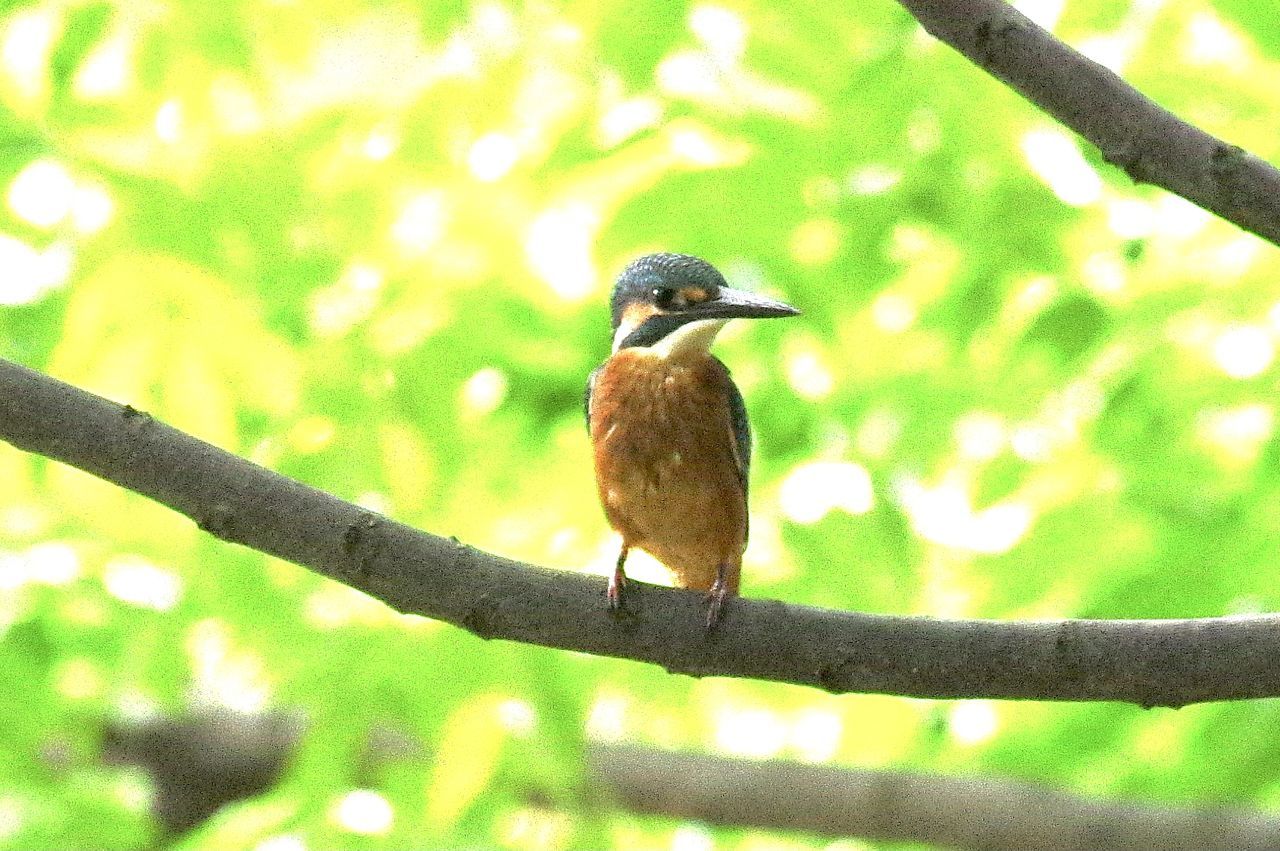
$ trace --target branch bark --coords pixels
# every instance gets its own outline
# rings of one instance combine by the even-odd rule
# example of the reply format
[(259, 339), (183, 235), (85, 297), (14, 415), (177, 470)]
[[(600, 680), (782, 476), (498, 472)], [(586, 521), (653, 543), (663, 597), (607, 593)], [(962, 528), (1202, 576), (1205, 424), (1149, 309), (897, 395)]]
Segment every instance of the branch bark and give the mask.
[(1023, 782), (890, 771), (856, 770), (779, 761), (758, 762), (629, 746), (595, 745), (587, 751), (592, 781), (609, 790), (626, 809), (678, 818), (696, 819), (717, 825), (805, 831), (832, 836), (853, 836), (874, 840), (918, 842), (979, 851), (1074, 849), (1159, 849), (1198, 851), (1213, 849), (1271, 849), (1280, 847), (1280, 819), (1250, 811), (1224, 808), (1158, 806), (1078, 796)]
[(898, 0), (931, 33), (1098, 147), (1105, 160), (1123, 169), (1134, 182), (1160, 186), (1273, 243), (1280, 246), (1280, 169), (1187, 123), (1140, 93), (1116, 74), (1069, 47), (1002, 0)]
[(766, 600), (734, 599), (717, 630), (706, 633), (701, 593), (630, 583), (625, 611), (612, 614), (603, 602), (604, 579), (522, 564), (411, 528), (263, 468), (170, 427), (129, 406), (109, 401), (18, 365), (0, 359), (0, 440), (79, 468), (179, 511), (216, 537), (291, 561), (372, 595), (396, 609), (449, 622), (479, 635), (658, 664), (674, 673), (744, 677), (812, 686), (835, 692), (874, 692), (933, 698), (989, 698), (1131, 702), (1146, 706), (1179, 706), (1197, 702), (1280, 696), (1280, 617), (1271, 615), (1190, 620), (1013, 622), (957, 621), (830, 611)]

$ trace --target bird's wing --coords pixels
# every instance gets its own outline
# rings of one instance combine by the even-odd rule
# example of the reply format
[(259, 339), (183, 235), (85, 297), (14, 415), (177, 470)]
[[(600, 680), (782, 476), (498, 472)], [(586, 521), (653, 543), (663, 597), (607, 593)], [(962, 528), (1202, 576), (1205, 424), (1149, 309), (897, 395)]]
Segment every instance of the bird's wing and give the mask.
[(748, 482), (752, 448), (751, 443), (751, 432), (743, 397), (736, 386), (726, 374), (730, 412), (732, 446), (744, 497), (747, 495)]
[(596, 379), (603, 365), (597, 366), (589, 375), (584, 392), (583, 403), (585, 420), (588, 432), (590, 432), (591, 424), (591, 400)]

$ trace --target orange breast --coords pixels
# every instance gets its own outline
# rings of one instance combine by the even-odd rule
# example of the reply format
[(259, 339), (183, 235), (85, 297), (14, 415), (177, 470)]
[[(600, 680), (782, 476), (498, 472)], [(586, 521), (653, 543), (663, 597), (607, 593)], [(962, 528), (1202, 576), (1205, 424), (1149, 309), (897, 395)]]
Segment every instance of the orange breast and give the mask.
[(673, 571), (680, 586), (708, 590), (722, 563), (736, 593), (738, 570), (746, 541), (747, 509), (738, 469), (728, 397), (729, 376), (723, 364), (708, 355), (662, 359), (640, 350), (625, 349), (611, 357), (597, 375), (592, 395), (590, 425), (600, 497), (610, 523), (621, 533), (626, 544), (647, 550)]

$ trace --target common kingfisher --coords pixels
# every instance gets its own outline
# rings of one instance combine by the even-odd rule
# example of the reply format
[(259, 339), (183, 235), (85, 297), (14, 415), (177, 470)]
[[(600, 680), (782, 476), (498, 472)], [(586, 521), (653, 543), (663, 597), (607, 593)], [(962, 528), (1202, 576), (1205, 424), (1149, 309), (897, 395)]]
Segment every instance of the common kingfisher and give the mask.
[(800, 312), (785, 303), (729, 287), (721, 274), (708, 262), (689, 255), (662, 253), (641, 257), (626, 267), (617, 279), (611, 298), (613, 338), (612, 355), (591, 373), (586, 392), (586, 412), (599, 494), (608, 522), (622, 537), (621, 549), (605, 595), (611, 608), (619, 608), (626, 580), (624, 566), (631, 547), (648, 551), (671, 570), (679, 586), (707, 592), (707, 628), (715, 626), (727, 598), (738, 593), (741, 562), (748, 535), (747, 499), (751, 436), (743, 399), (723, 363), (708, 352), (714, 337), (730, 319), (793, 316)]

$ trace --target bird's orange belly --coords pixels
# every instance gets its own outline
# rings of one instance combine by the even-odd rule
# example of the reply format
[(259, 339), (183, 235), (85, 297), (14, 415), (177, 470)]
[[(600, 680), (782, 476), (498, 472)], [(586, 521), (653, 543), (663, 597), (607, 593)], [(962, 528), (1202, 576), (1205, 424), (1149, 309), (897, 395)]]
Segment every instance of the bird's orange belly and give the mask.
[(591, 428), (601, 500), (611, 524), (621, 533), (626, 544), (647, 550), (673, 571), (682, 587), (709, 589), (722, 564), (735, 582), (746, 538), (746, 504), (734, 454), (731, 420), (723, 383), (728, 377), (709, 366), (673, 364), (615, 357), (598, 376), (593, 397)]

